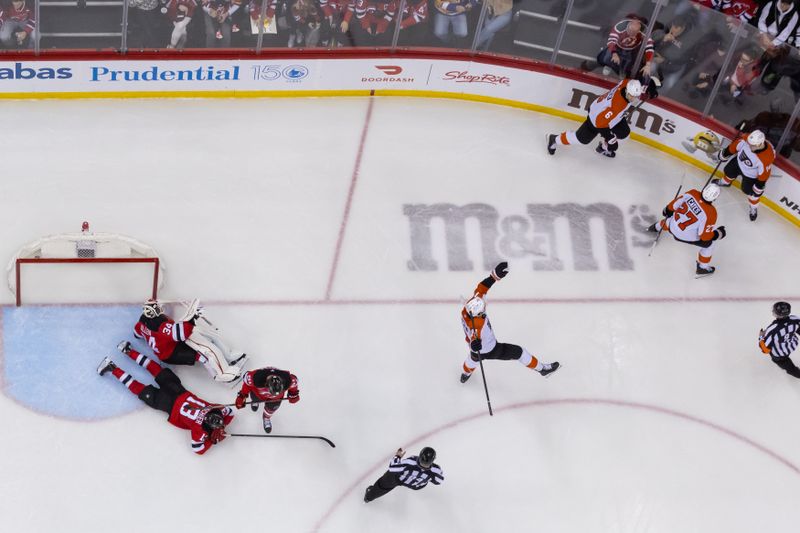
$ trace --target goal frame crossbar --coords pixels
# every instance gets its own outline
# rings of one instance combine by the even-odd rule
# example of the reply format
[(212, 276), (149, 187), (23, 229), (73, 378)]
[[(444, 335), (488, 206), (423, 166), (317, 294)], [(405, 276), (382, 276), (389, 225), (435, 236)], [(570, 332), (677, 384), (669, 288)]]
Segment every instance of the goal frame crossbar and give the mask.
[(17, 307), (21, 306), (22, 300), (21, 275), (21, 264), (47, 264), (70, 263), (150, 263), (154, 264), (153, 273), (152, 298), (156, 300), (159, 286), (160, 259), (157, 257), (131, 257), (109, 258), (34, 258), (16, 258), (15, 263), (15, 279), (16, 285), (15, 289), (16, 303)]

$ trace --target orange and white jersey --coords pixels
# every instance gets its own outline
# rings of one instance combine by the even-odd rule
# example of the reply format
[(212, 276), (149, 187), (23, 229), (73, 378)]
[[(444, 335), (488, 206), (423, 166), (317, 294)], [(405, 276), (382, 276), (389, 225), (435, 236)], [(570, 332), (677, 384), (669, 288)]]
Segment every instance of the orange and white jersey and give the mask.
[(711, 204), (703, 200), (700, 190), (692, 189), (672, 201), (667, 207), (675, 213), (667, 222), (670, 233), (677, 239), (684, 242), (711, 241), (714, 235), (714, 226), (717, 220), (716, 208)]
[[(481, 338), (482, 347), (480, 353), (484, 354), (489, 352), (496, 346), (497, 341), (488, 317), (470, 317), (465, 308), (462, 308), (461, 315), (462, 326), (465, 334), (465, 339), (468, 346), (473, 339)], [(479, 296), (483, 298), (490, 288), (480, 282), (474, 293), (475, 296)]]
[(765, 141), (765, 146), (760, 150), (754, 151), (744, 138), (740, 138), (731, 143), (728, 148), (728, 153), (736, 155), (741, 170), (744, 176), (755, 179), (762, 182), (766, 182), (770, 176), (772, 165), (776, 157), (774, 148), (769, 141)]
[(630, 80), (626, 78), (615, 86), (608, 92), (600, 96), (590, 104), (589, 113), (589, 119), (596, 128), (612, 128), (624, 119), (624, 113), (630, 104), (622, 95), (622, 89)]

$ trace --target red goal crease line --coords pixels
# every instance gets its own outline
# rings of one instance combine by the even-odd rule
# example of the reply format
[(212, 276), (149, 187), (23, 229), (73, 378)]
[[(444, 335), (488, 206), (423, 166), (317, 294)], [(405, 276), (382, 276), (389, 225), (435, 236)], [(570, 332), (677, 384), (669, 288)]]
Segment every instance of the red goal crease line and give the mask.
[(17, 258), (15, 262), (16, 304), (17, 307), (21, 306), (22, 300), (21, 277), (21, 264), (46, 264), (69, 263), (152, 263), (154, 267), (152, 291), (151, 298), (156, 299), (158, 294), (159, 271), (160, 261), (158, 257), (126, 257), (122, 258)]

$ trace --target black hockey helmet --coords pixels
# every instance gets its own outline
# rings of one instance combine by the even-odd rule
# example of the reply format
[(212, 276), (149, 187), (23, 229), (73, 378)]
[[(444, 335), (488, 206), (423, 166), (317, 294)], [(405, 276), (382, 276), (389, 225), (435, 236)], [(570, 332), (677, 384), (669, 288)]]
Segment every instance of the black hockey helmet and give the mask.
[(273, 374), (274, 375), (269, 375), (266, 379), (266, 384), (269, 390), (272, 395), (281, 395), (284, 391), (284, 383), (282, 379), (278, 376)]
[(436, 457), (436, 453), (434, 449), (430, 447), (424, 447), (420, 452), (418, 462), (420, 466), (427, 469), (431, 467)]
[(224, 418), (222, 413), (220, 409), (212, 409), (205, 414), (202, 424), (207, 431), (211, 431), (215, 429), (224, 427)]
[(774, 317), (779, 318), (783, 318), (789, 316), (791, 313), (791, 305), (787, 302), (783, 301), (779, 301), (774, 304), (772, 310)]

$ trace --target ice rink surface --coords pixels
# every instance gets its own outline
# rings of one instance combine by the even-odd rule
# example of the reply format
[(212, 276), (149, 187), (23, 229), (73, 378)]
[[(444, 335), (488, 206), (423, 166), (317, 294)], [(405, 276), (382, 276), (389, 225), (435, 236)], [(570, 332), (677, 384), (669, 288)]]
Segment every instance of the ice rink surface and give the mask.
[[(319, 531), (329, 533), (456, 532), (773, 533), (797, 531), (800, 484), (800, 384), (771, 363), (757, 348), (758, 331), (771, 321), (771, 303), (780, 298), (799, 306), (800, 232), (764, 206), (756, 223), (748, 221), (746, 199), (738, 189), (724, 190), (716, 205), (729, 234), (715, 252), (716, 275), (694, 279), (695, 249), (664, 236), (648, 258), (652, 237), (642, 231), (678, 189), (702, 186), (704, 173), (634, 141), (624, 142), (615, 161), (602, 158), (590, 147), (564, 147), (552, 158), (544, 150), (544, 133), (577, 127), (576, 123), (515, 109), (442, 99), (332, 99), (3, 102), (6, 128), (0, 256), (8, 259), (20, 246), (44, 235), (77, 230), (84, 219), (96, 230), (128, 234), (155, 247), (168, 268), (163, 298), (200, 300), (231, 343), (252, 355), (253, 366), (272, 365), (293, 371), (300, 379), (301, 401), (276, 412), (274, 434), (318, 434), (337, 442), (335, 450), (311, 440), (229, 438), (201, 458), (189, 451), (189, 434), (167, 424), (165, 414), (147, 408), (115, 381), (94, 371), (107, 354), (148, 384), (147, 376), (114, 349), (130, 332), (149, 287), (146, 271), (123, 279), (115, 268), (50, 267), (23, 272), (26, 306), (16, 309), (10, 291), (2, 292), (2, 411), (7, 426), (0, 448), (0, 518), (4, 532)], [(546, 380), (515, 362), (490, 361), (485, 364), (495, 416), (489, 417), (479, 374), (463, 386), (458, 379), (466, 350), (459, 319), (460, 305), (497, 260), (508, 259), (512, 270), (488, 295), (488, 313), (500, 341), (520, 344), (544, 361), (559, 360), (564, 368)], [(416, 454), (424, 444), (436, 448), (446, 481), (417, 493), (401, 488), (368, 505), (362, 502), (364, 488), (382, 473), (397, 446)], [(197, 367), (176, 369), (187, 388), (212, 401), (231, 402), (235, 393)], [(238, 432), (260, 433), (260, 415), (244, 409), (230, 428)]]

